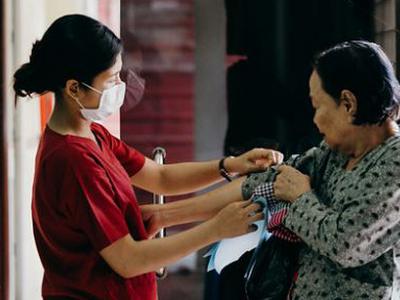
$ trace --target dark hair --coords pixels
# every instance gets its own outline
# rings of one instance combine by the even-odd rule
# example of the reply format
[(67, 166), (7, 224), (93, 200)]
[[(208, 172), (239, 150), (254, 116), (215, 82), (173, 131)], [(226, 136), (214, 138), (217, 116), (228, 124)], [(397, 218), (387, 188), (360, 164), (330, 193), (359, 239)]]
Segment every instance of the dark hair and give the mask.
[(371, 42), (358, 40), (341, 43), (318, 54), (314, 60), (313, 66), (321, 80), (323, 89), (339, 103), (342, 90), (346, 89), (352, 92), (357, 98), (357, 112), (354, 119), (353, 124), (357, 125), (368, 124), (381, 124), (389, 117), (395, 120), (398, 116), (400, 95), (400, 87), (395, 75), (392, 65), (388, 58), (379, 45)]
[(19, 68), (14, 75), (14, 89), (17, 95), (24, 97), (33, 93), (40, 94), (50, 91), (57, 93), (64, 87), (67, 80), (74, 79), (80, 82), (84, 82), (91, 84), (95, 76), (109, 68), (115, 63), (117, 55), (122, 52), (122, 45), (120, 40), (111, 30), (101, 23), (87, 16), (74, 14), (76, 15), (66, 15), (56, 20), (47, 30), (41, 40), (34, 43), (30, 57), (30, 61)]

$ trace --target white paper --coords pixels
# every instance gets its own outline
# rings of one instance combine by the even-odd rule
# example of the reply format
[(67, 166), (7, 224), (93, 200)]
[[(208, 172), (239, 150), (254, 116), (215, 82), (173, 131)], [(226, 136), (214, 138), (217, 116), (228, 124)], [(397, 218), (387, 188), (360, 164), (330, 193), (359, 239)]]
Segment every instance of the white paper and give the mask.
[(253, 249), (258, 245), (260, 238), (262, 234), (265, 229), (265, 222), (266, 221), (262, 220), (254, 223), (258, 227), (256, 231), (238, 237), (221, 240), (215, 253), (214, 264), (215, 269), (219, 274), (223, 268), (233, 262), (238, 260), (244, 253)]

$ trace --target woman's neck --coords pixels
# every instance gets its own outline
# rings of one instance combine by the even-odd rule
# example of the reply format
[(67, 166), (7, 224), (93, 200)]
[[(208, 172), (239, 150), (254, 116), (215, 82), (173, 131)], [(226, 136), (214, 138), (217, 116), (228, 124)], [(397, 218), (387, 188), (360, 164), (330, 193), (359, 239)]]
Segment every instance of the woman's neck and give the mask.
[(85, 137), (92, 138), (92, 133), (90, 127), (91, 122), (85, 120), (75, 111), (70, 107), (69, 108), (64, 104), (60, 101), (58, 104), (56, 100), (56, 103), (54, 109), (50, 119), (48, 125), (51, 129), (61, 134), (70, 134)]
[(390, 120), (386, 120), (383, 124), (379, 126), (375, 125), (362, 126), (358, 128), (354, 138), (352, 147), (346, 152), (349, 156), (349, 160), (346, 169), (352, 168), (368, 153), (379, 145), (383, 143), (385, 140), (399, 132), (399, 128), (395, 121)]

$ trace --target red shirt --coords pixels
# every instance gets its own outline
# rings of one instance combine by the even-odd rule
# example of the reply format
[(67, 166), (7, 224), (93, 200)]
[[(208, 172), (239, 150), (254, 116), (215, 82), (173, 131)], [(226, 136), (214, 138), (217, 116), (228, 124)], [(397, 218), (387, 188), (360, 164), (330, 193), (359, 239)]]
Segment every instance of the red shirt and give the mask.
[(47, 127), (42, 137), (37, 154), (32, 207), (34, 233), (37, 247), (44, 269), (42, 292), (44, 298), (77, 299), (127, 299), (156, 300), (156, 283), (154, 273), (148, 273), (129, 279), (125, 279), (115, 273), (99, 255), (99, 251), (121, 238), (130, 233), (135, 240), (145, 240), (147, 236), (137, 201), (129, 178), (143, 167), (145, 159), (143, 155), (110, 134), (103, 126), (93, 123), (91, 128), (100, 146), (90, 139), (69, 135), (60, 135)]

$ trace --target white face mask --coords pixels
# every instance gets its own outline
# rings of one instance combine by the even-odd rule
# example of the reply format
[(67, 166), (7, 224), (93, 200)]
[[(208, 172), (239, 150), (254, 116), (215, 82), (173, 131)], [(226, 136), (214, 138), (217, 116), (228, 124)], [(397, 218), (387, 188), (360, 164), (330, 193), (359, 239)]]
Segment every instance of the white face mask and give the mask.
[(102, 121), (106, 119), (111, 115), (119, 110), (123, 103), (125, 95), (126, 86), (124, 82), (122, 82), (113, 87), (105, 90), (102, 92), (94, 88), (87, 84), (83, 83), (82, 84), (101, 95), (98, 108), (92, 109), (85, 108), (79, 101), (79, 100), (75, 98), (78, 104), (81, 108), (81, 113), (83, 117), (87, 120), (92, 121)]

